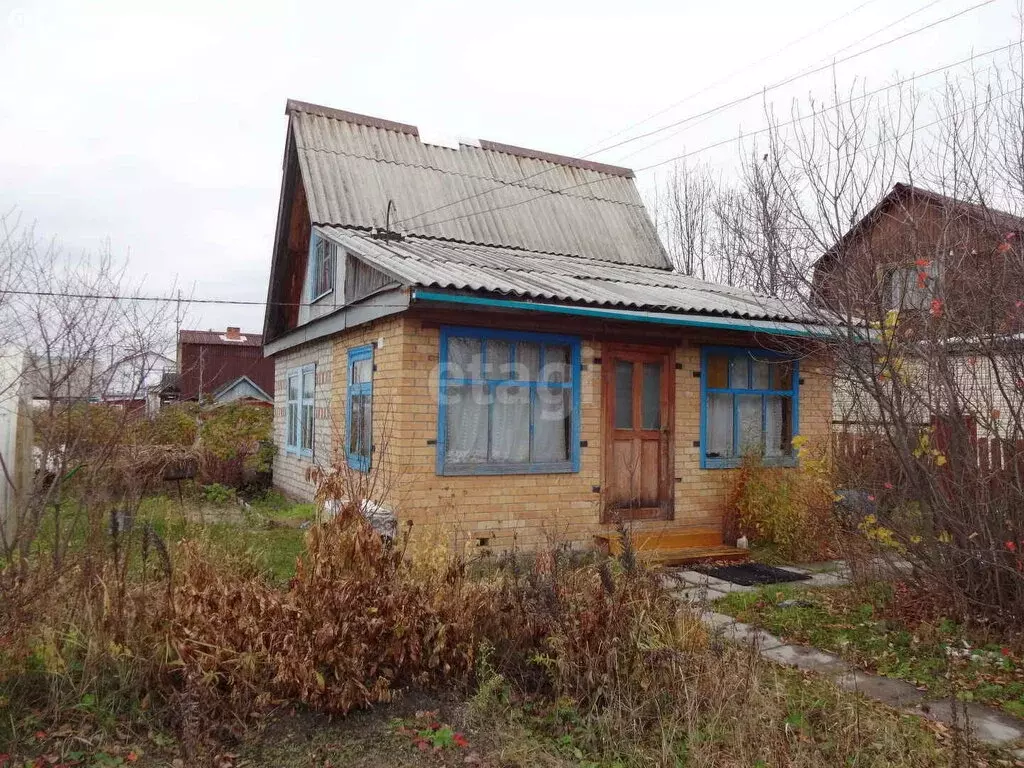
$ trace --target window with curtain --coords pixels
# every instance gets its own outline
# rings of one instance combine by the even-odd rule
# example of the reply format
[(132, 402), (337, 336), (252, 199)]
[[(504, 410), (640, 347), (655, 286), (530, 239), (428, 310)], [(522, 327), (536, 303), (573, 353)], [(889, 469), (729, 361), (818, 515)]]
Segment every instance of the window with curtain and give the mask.
[(579, 403), (578, 380), (580, 345), (577, 337), (457, 328), (442, 328), (438, 452), (438, 474), (496, 474), (578, 472), (579, 450)]
[(896, 310), (928, 310), (931, 300), (937, 296), (938, 280), (936, 265), (934, 260), (926, 260), (914, 265), (891, 266), (884, 271), (883, 284), (883, 298), (885, 308)]
[(372, 443), (372, 395), (373, 349), (372, 345), (366, 345), (348, 350), (346, 429), (346, 455), (349, 466), (360, 471), (368, 471), (371, 465)]
[(315, 389), (315, 364), (309, 364), (300, 368), (290, 369), (286, 375), (286, 399), (285, 440), (287, 452), (307, 456), (313, 456), (315, 417), (314, 405)]
[(767, 464), (785, 465), (794, 463), (792, 440), (798, 426), (798, 363), (784, 356), (762, 350), (739, 348), (707, 348), (702, 351), (701, 380), (701, 467), (706, 468), (737, 467), (745, 456), (758, 456)]
[(314, 233), (314, 240), (311, 270), (312, 285), (311, 292), (311, 300), (315, 300), (328, 293), (334, 289), (337, 246), (325, 238)]

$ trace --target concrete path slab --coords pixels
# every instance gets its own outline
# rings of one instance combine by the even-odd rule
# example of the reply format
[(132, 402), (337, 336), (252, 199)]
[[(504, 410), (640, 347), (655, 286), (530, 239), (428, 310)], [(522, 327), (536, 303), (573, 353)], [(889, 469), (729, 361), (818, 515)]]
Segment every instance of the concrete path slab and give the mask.
[(679, 599), (689, 603), (698, 603), (711, 602), (725, 597), (725, 593), (708, 587), (691, 587), (675, 591), (671, 593)]
[[(1008, 716), (997, 710), (973, 703), (957, 702), (957, 721), (962, 725), (968, 725), (975, 739), (981, 742), (994, 745), (1005, 744), (1024, 738), (1024, 721)], [(953, 708), (949, 700), (928, 701), (925, 706), (914, 708), (913, 713), (944, 723), (953, 723)]]
[(830, 675), (840, 673), (850, 669), (850, 665), (835, 655), (821, 651), (813, 647), (792, 645), (780, 645), (774, 648), (762, 649), (761, 653), (763, 657), (780, 664), (826, 675)]
[(924, 701), (925, 695), (915, 686), (905, 681), (875, 675), (857, 670), (838, 675), (833, 679), (837, 686), (845, 690), (858, 693), (897, 709), (909, 709), (917, 706)]

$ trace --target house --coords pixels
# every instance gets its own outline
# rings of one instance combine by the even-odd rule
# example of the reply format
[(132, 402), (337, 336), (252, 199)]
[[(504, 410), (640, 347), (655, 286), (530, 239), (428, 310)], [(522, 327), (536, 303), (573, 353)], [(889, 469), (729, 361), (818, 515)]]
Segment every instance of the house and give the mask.
[[(899, 182), (815, 263), (813, 279), (815, 301), (825, 306), (866, 319), (877, 319), (894, 310), (905, 317), (924, 323), (933, 315), (941, 315), (943, 334), (950, 336), (970, 335), (984, 329), (1000, 332), (1020, 331), (1015, 310), (1024, 276), (1019, 249), (1020, 234), (1024, 233), (1024, 219), (980, 205), (963, 201)], [(940, 313), (932, 301), (942, 301)]]
[(290, 100), (282, 183), (264, 332), (264, 350), (276, 365), (274, 485), (295, 498), (312, 498), (311, 467), (333, 465), (367, 481), (372, 497), (418, 527), (446, 525), (461, 545), (532, 547), (548, 537), (588, 547), (623, 519), (639, 531), (670, 535), (678, 547), (720, 547), (730, 488), (744, 451), (763, 452), (766, 462), (792, 465), (794, 434), (827, 444), (831, 391), (828, 359), (802, 308), (674, 273), (628, 169), (482, 140), (451, 147), (426, 144), (414, 126)]
[(165, 379), (161, 395), (166, 400), (172, 391), (178, 399), (208, 401), (219, 403), (240, 399), (247, 399), (269, 404), (274, 400), (274, 362), (263, 356), (263, 334), (242, 333), (239, 327), (228, 327), (224, 332), (192, 330), (180, 330), (178, 337), (178, 376)]
[(161, 353), (149, 351), (131, 353), (114, 361), (102, 375), (99, 398), (102, 402), (131, 410), (146, 409), (151, 415), (157, 406), (152, 396), (167, 373), (174, 370), (175, 362)]
[[(934, 402), (942, 400), (950, 381), (973, 410), (985, 416), (982, 432), (1004, 433), (1021, 405), (1007, 400), (1007, 382), (1015, 382), (1023, 337), (1021, 299), (1024, 294), (1024, 264), (1020, 250), (1024, 218), (899, 182), (815, 263), (813, 281), (815, 302), (846, 317), (856, 317), (878, 325), (898, 322), (900, 339), (941, 342), (947, 369), (929, 372), (926, 362), (918, 356), (908, 354), (903, 366), (907, 376), (913, 376), (920, 398), (913, 421), (925, 427), (942, 415), (934, 412)], [(836, 378), (833, 418), (840, 430), (860, 431), (865, 424), (878, 420), (876, 404), (841, 372)]]

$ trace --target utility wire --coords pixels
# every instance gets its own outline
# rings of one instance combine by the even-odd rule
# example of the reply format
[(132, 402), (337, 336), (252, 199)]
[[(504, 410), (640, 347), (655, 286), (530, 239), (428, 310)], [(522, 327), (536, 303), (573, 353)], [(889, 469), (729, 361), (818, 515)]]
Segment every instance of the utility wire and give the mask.
[[(927, 30), (994, 2), (996, 0), (983, 0), (982, 2), (873, 46), (867, 49), (808, 71), (800, 72), (772, 85), (704, 111), (652, 130), (623, 140), (583, 155), (579, 159), (586, 159), (595, 155), (660, 133), (688, 122), (700, 119), (730, 108), (811, 75), (816, 74)], [(467, 196), (403, 218), (396, 223), (397, 226), (433, 213), (508, 187), (509, 183), (500, 182), (494, 186)], [(519, 184), (546, 173), (554, 169), (547, 167), (518, 179), (515, 183)], [(913, 13), (880, 29), (863, 39), (869, 38), (908, 18)], [(925, 10), (941, 0), (933, 0), (920, 10)]]
[[(302, 307), (314, 306), (312, 302), (285, 302), (275, 301), (271, 302), (252, 300), (226, 299), (209, 299), (183, 298), (175, 296), (128, 295), (50, 291), (4, 290), (0, 288), (0, 298), (7, 296), (21, 296), (119, 301), (144, 302), (163, 302), (181, 304), (252, 306), (264, 307), (269, 306)], [(374, 306), (393, 307), (404, 307), (408, 304), (378, 304)], [(316, 306), (323, 306), (322, 301)], [(330, 306), (344, 306), (339, 304)]]
[(584, 151), (588, 153), (600, 151), (595, 148), (624, 134), (660, 116), (722, 84), (753, 67), (768, 61), (798, 44), (823, 31), (834, 24), (851, 16), (877, 0), (867, 0), (851, 10), (831, 20), (798, 38), (788, 43), (774, 52), (734, 70), (722, 78), (653, 113), (642, 119), (635, 122), (596, 142)]
[[(787, 122), (761, 129), (755, 133), (724, 140), (635, 169), (637, 173), (644, 172), (732, 142), (741, 141), (753, 135), (771, 130), (775, 127), (780, 127), (795, 124), (821, 113), (813, 113)], [(530, 198), (513, 202), (483, 211), (463, 214), (438, 221), (430, 222), (422, 226), (435, 226), (455, 220), (498, 211), (532, 202), (554, 194), (558, 194), (603, 181), (603, 177), (585, 181), (556, 190), (549, 190)], [(908, 133), (912, 135), (923, 129), (931, 127), (960, 114), (956, 112), (942, 117), (935, 121), (916, 128)], [(1012, 95), (1014, 91), (1006, 91), (982, 103), (989, 104), (996, 98)], [(891, 139), (875, 145), (871, 148), (893, 141)], [(827, 108), (832, 109), (843, 105), (837, 104)]]

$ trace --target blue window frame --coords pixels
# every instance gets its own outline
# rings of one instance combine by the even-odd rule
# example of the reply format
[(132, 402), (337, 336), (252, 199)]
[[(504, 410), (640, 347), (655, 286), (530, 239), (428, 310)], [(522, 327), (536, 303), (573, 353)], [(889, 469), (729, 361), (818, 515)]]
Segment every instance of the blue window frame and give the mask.
[(367, 472), (371, 467), (372, 444), (372, 389), (373, 367), (373, 345), (367, 345), (348, 349), (347, 380), (346, 436), (345, 449), (348, 465), (357, 471)]
[(309, 301), (314, 302), (332, 292), (335, 286), (337, 253), (338, 249), (336, 244), (314, 232), (311, 236), (309, 262)]
[(312, 457), (314, 447), (315, 409), (315, 364), (311, 363), (301, 367), (288, 370), (286, 374), (286, 408), (285, 431), (286, 452), (291, 454)]
[(785, 355), (764, 350), (732, 347), (704, 347), (701, 353), (701, 468), (726, 468), (739, 466), (744, 456), (758, 455), (765, 464), (787, 466), (796, 464), (792, 441), (797, 432), (799, 421), (799, 375), (798, 362)]
[(437, 474), (444, 475), (551, 473), (579, 472), (580, 388), (580, 342), (578, 337), (457, 327), (442, 327), (440, 339), (440, 374), (437, 455)]

